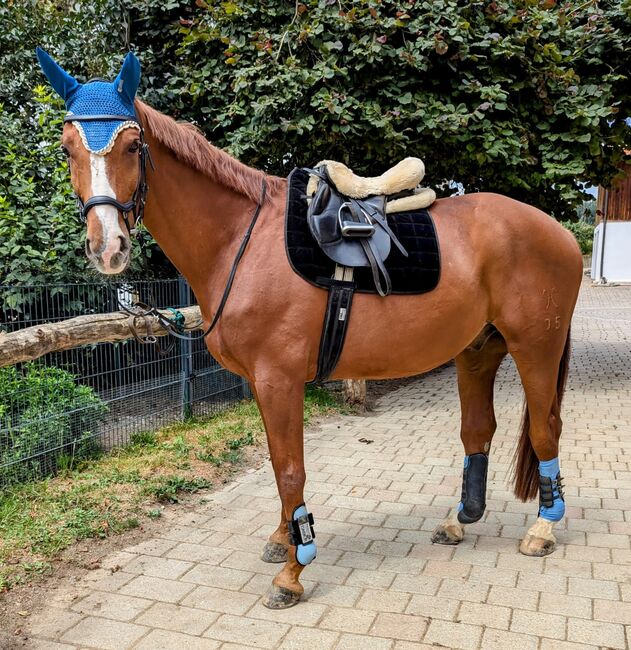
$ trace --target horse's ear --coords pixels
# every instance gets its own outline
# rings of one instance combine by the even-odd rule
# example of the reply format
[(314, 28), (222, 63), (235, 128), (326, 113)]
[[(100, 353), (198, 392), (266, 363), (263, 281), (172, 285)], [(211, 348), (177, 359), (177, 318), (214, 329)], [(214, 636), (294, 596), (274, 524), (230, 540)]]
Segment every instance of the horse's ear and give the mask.
[(133, 104), (134, 99), (140, 82), (140, 64), (136, 56), (130, 51), (126, 56), (121, 70), (114, 82), (115, 87), (117, 91), (129, 104)]
[(66, 102), (81, 85), (77, 80), (64, 70), (51, 58), (49, 54), (37, 46), (36, 53), (42, 70), (54, 89), (62, 98)]

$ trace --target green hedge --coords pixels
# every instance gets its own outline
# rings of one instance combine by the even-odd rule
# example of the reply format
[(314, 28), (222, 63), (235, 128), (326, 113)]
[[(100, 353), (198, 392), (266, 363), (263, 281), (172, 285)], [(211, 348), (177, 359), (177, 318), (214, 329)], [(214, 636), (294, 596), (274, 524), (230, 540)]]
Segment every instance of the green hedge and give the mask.
[(63, 369), (27, 364), (22, 371), (14, 367), (0, 368), (0, 485), (16, 482), (22, 482), (56, 472), (71, 465), (76, 460), (91, 457), (99, 452), (100, 446), (97, 436), (97, 426), (107, 413), (107, 406), (89, 386), (77, 384), (73, 375)]
[(591, 254), (593, 246), (593, 238), (595, 226), (581, 221), (575, 222), (566, 221), (561, 224), (574, 235), (580, 247), (582, 253), (585, 255)]
[[(63, 107), (38, 85), (45, 83), (35, 60), (34, 47), (40, 44), (82, 81), (94, 76), (113, 77), (127, 48), (138, 52), (143, 68), (140, 96), (170, 115), (196, 121), (215, 145), (227, 148), (246, 163), (283, 175), (293, 167), (332, 157), (347, 161), (359, 172), (378, 172), (405, 155), (418, 155), (427, 161), (427, 183), (449, 192), (449, 180), (459, 183), (466, 191), (495, 190), (539, 207), (559, 219), (573, 218), (576, 206), (586, 197), (585, 184), (608, 184), (624, 162), (630, 131), (624, 119), (631, 114), (631, 4), (628, 0), (564, 3), (534, 0), (495, 2), (364, 0), (347, 4), (329, 0), (212, 2), (183, 0), (25, 0), (0, 4), (0, 243), (0, 283), (73, 280), (85, 273), (82, 227), (76, 223), (65, 164), (56, 151)], [(152, 259), (142, 268), (138, 257), (132, 270), (150, 278), (171, 269), (151, 246)]]

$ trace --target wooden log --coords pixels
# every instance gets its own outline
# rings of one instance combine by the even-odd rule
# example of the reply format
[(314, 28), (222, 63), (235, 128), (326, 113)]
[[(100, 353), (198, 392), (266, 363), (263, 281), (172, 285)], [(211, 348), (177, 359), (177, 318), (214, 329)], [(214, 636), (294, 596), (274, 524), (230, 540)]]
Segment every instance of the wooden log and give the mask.
[[(0, 332), (0, 367), (33, 360), (51, 352), (67, 350), (83, 345), (105, 342), (117, 342), (133, 338), (130, 316), (122, 312), (80, 316), (59, 322), (37, 325), (9, 333)], [(185, 316), (185, 327), (202, 329), (201, 314), (198, 306), (191, 306), (178, 310)], [(149, 322), (154, 336), (163, 336), (168, 333), (159, 323), (156, 317), (148, 317)], [(145, 318), (135, 318), (134, 328), (140, 337), (148, 335)], [(171, 319), (174, 315), (168, 310), (160, 311)]]
[(343, 392), (345, 401), (350, 404), (364, 406), (366, 401), (366, 380), (344, 380), (343, 385)]

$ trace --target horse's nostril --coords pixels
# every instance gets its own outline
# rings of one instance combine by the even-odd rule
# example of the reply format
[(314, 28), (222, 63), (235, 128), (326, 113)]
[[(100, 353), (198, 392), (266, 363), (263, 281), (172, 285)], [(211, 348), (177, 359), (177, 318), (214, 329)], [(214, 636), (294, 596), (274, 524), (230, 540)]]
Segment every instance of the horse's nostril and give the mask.
[(92, 253), (91, 241), (90, 238), (86, 238), (85, 242), (85, 246), (86, 254), (89, 255)]
[(110, 257), (110, 267), (114, 269), (118, 268), (122, 263), (123, 261), (123, 255), (120, 253), (116, 253)]
[(125, 236), (119, 235), (120, 245), (120, 254), (124, 254), (130, 249), (131, 245), (129, 241)]

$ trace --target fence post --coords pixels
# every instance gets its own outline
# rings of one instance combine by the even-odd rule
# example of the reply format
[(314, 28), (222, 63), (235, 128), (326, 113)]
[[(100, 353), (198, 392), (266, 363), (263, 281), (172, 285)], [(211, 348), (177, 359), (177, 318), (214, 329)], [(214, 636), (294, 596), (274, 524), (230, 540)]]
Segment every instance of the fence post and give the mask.
[(248, 399), (252, 397), (248, 381), (245, 378), (241, 377), (241, 386), (242, 398), (244, 399)]
[[(180, 345), (181, 393), (182, 419), (185, 420), (192, 416), (192, 391), (193, 369), (192, 342), (190, 339), (178, 339)], [(184, 278), (180, 276), (178, 279), (178, 301), (181, 306), (190, 306), (190, 288)]]

